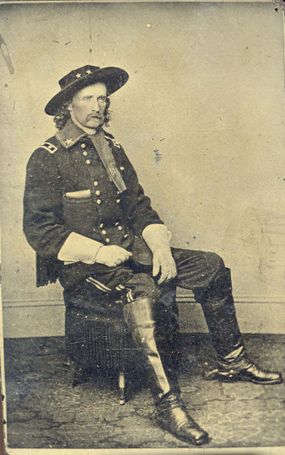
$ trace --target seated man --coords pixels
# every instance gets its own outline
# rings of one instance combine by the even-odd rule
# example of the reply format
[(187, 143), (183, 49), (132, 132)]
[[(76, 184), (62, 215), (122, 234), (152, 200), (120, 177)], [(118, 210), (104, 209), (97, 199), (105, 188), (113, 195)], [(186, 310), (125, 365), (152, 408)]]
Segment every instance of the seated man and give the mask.
[(101, 68), (89, 65), (71, 71), (59, 81), (61, 89), (45, 107), (46, 114), (54, 116), (57, 132), (33, 153), (28, 163), (24, 201), (24, 231), (28, 241), (37, 253), (37, 285), (43, 285), (58, 279), (67, 293), (80, 296), (85, 289), (87, 295), (96, 297), (96, 292), (118, 293), (122, 295), (124, 318), (136, 343), (143, 351), (149, 374), (149, 383), (154, 399), (158, 423), (178, 438), (197, 445), (205, 443), (209, 440), (208, 434), (190, 417), (181, 399), (178, 383), (170, 361), (171, 354), (167, 349), (167, 343), (163, 343), (163, 334), (158, 329), (157, 305), (163, 305), (166, 311), (172, 311), (176, 286), (192, 290), (196, 300), (201, 304), (218, 359), (217, 369), (213, 373), (213, 377), (223, 380), (235, 379), (262, 384), (276, 384), (282, 381), (281, 374), (262, 370), (248, 359), (236, 319), (230, 275), (221, 258), (215, 254), (169, 247), (169, 232), (154, 210), (138, 181), (137, 176), (123, 149), (115, 140), (113, 136), (102, 128), (109, 120), (109, 96), (124, 85), (128, 79), (128, 75), (124, 70), (113, 67)]

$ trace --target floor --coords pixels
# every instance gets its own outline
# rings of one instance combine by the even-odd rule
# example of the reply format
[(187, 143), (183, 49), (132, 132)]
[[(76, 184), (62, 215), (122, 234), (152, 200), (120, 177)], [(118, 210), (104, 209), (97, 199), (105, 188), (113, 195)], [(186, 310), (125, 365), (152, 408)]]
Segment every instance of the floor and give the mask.
[[(43, 338), (7, 339), (5, 343), (5, 359), (8, 412), (8, 446), (15, 448), (168, 448), (189, 447), (186, 443), (178, 440), (158, 427), (153, 420), (153, 408), (149, 391), (144, 384), (144, 375), (140, 374), (140, 378), (130, 384), (130, 399), (124, 406), (120, 406), (118, 395), (113, 378), (97, 377), (85, 384), (72, 388), (73, 369), (66, 361), (63, 337)], [(285, 446), (285, 385), (262, 386), (249, 383), (226, 383), (204, 380), (204, 370), (214, 356), (207, 334), (196, 335), (182, 335), (183, 353), (179, 377), (184, 400), (191, 414), (209, 433), (212, 439), (208, 447), (254, 447)], [(259, 364), (267, 368), (282, 370), (285, 377), (285, 335), (246, 335), (245, 339), (249, 355)]]

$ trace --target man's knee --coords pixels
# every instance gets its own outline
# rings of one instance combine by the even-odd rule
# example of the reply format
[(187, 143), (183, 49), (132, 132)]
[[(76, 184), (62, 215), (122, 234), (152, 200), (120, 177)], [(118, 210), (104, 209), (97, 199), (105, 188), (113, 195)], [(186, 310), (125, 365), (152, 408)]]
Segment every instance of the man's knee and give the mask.
[(210, 252), (205, 253), (206, 270), (210, 271), (209, 272), (212, 277), (217, 277), (224, 273), (225, 269), (225, 265), (223, 260), (218, 254)]
[(202, 271), (201, 275), (202, 277), (201, 284), (198, 288), (200, 287), (205, 289), (215, 287), (217, 286), (218, 282), (223, 281), (226, 275), (226, 268), (223, 260), (218, 254), (210, 252), (205, 252), (203, 258)]
[(125, 283), (126, 292), (127, 300), (129, 295), (129, 299), (136, 299), (142, 297), (147, 297), (155, 300), (159, 298), (161, 294), (161, 292), (158, 286), (150, 275), (143, 273), (135, 273), (132, 278)]
[(195, 289), (194, 292), (195, 299), (200, 303), (209, 303), (211, 306), (216, 301), (218, 307), (232, 301), (232, 287), (230, 269), (226, 268), (223, 260), (220, 256), (215, 253), (206, 253), (207, 257), (206, 259), (207, 265), (207, 273), (205, 276), (206, 280), (206, 284), (200, 288)]

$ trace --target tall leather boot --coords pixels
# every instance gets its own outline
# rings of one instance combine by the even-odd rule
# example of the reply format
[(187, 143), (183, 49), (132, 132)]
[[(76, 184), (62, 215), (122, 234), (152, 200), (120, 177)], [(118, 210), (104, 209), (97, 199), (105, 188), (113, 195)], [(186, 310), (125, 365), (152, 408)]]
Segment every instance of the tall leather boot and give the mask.
[(155, 301), (147, 297), (142, 297), (124, 305), (124, 318), (132, 334), (134, 340), (138, 347), (142, 348), (149, 375), (149, 381), (156, 408), (157, 419), (159, 424), (178, 438), (196, 445), (200, 445), (209, 441), (208, 435), (188, 414), (183, 403), (179, 397), (179, 388), (176, 379), (169, 368), (167, 353), (159, 350), (157, 340), (157, 336), (156, 323), (154, 319), (154, 310)]
[(179, 368), (181, 357), (179, 330), (179, 313), (176, 298), (176, 285), (172, 283), (166, 283), (168, 284), (160, 287), (161, 294), (154, 307), (154, 318), (156, 322), (157, 343), (159, 352), (161, 353), (165, 352), (165, 356), (168, 360), (169, 364), (169, 370), (172, 371), (173, 380), (177, 382), (177, 371)]
[(216, 283), (215, 297), (213, 294), (213, 289), (206, 292), (201, 300), (200, 300), (213, 345), (218, 355), (218, 363), (217, 368), (207, 374), (209, 379), (220, 379), (228, 381), (233, 381), (237, 380), (248, 381), (259, 384), (277, 384), (282, 382), (282, 378), (281, 373), (264, 370), (260, 368), (248, 359), (244, 345), (243, 339), (239, 329), (232, 293), (231, 285), (230, 270), (226, 269), (226, 275)]

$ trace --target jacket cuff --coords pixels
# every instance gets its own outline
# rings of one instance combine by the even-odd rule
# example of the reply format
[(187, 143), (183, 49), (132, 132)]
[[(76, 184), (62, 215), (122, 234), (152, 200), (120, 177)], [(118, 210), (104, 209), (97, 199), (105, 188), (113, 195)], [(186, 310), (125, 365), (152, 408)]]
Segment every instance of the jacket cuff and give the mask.
[(152, 252), (158, 249), (169, 249), (170, 247), (169, 241), (171, 237), (171, 233), (164, 224), (151, 224), (146, 226), (142, 233), (142, 236), (145, 241)]
[(102, 243), (84, 236), (75, 232), (71, 232), (65, 241), (60, 250), (57, 257), (60, 261), (69, 262), (82, 262), (88, 264), (94, 264), (96, 259), (97, 254), (99, 250), (103, 245)]

